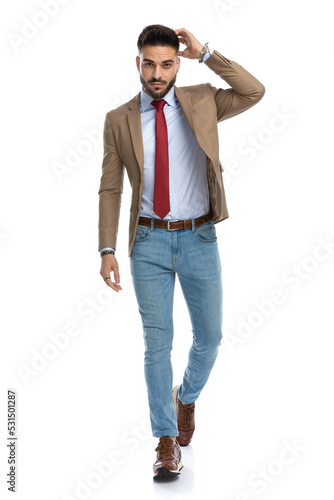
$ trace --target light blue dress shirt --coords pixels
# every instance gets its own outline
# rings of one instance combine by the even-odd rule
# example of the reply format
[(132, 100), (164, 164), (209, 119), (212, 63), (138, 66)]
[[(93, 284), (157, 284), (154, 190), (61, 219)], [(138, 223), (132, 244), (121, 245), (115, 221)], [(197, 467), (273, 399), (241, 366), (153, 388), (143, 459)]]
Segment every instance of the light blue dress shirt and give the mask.
[[(169, 176), (170, 211), (162, 220), (179, 220), (196, 218), (208, 213), (210, 209), (210, 204), (208, 188), (206, 162), (206, 155), (199, 145), (196, 138), (189, 125), (175, 94), (174, 86), (163, 99), (167, 102), (163, 109), (166, 119), (168, 134)], [(142, 88), (140, 96), (140, 109), (144, 156), (143, 187), (140, 216), (161, 219), (153, 210), (155, 162), (155, 128), (156, 108), (151, 104), (152, 98)], [(204, 56), (203, 63), (209, 58), (213, 51), (212, 50)], [(99, 250), (110, 249), (110, 246)]]

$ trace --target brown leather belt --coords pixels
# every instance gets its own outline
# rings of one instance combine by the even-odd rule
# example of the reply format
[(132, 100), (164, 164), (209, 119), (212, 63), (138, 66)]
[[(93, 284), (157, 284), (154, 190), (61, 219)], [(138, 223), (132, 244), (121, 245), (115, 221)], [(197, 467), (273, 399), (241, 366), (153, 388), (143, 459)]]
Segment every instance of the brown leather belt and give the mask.
[[(158, 219), (154, 219), (154, 228), (162, 228), (170, 230), (175, 230), (192, 228), (192, 219), (185, 220), (169, 221)], [(200, 225), (213, 219), (211, 213), (205, 215), (194, 219), (195, 227)], [(141, 217), (140, 216), (139, 221), (139, 225), (151, 226), (151, 218)]]

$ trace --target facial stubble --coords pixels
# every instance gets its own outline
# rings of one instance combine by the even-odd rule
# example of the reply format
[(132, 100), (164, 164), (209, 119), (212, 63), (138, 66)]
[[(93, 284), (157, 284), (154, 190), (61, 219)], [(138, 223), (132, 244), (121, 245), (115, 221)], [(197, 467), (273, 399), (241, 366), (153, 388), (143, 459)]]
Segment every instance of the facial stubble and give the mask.
[(158, 82), (165, 83), (160, 81), (162, 80), (150, 80), (148, 83), (140, 74), (140, 80), (147, 94), (151, 96), (154, 99), (162, 99), (170, 90), (174, 85), (175, 84), (177, 75), (175, 74), (174, 78), (169, 82), (166, 88), (166, 89), (159, 91), (155, 92), (150, 85), (150, 83)]

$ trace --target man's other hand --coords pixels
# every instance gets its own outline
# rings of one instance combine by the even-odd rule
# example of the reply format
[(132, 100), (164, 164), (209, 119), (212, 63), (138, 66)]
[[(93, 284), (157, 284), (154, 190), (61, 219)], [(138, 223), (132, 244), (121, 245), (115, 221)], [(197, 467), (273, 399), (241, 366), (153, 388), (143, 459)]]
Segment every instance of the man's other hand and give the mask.
[[(100, 275), (104, 278), (108, 278), (110, 279), (104, 280), (107, 285), (117, 292), (122, 289), (120, 283), (120, 279), (119, 268), (117, 260), (115, 256), (111, 254), (107, 254), (101, 257), (101, 264)], [(115, 282), (112, 282), (112, 278), (110, 276), (113, 271), (114, 277)]]

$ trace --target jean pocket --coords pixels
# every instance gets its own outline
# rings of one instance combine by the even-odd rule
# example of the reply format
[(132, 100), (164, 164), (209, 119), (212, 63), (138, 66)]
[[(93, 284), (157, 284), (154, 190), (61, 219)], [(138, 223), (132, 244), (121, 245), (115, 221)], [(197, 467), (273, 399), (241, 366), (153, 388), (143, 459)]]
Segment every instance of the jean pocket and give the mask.
[(197, 237), (200, 241), (205, 243), (214, 242), (217, 240), (216, 231), (214, 223), (211, 221), (207, 222), (209, 223), (205, 223), (196, 228), (195, 233)]
[(150, 236), (151, 231), (149, 227), (147, 226), (138, 225), (137, 228), (135, 238), (135, 242), (139, 242), (144, 241)]

